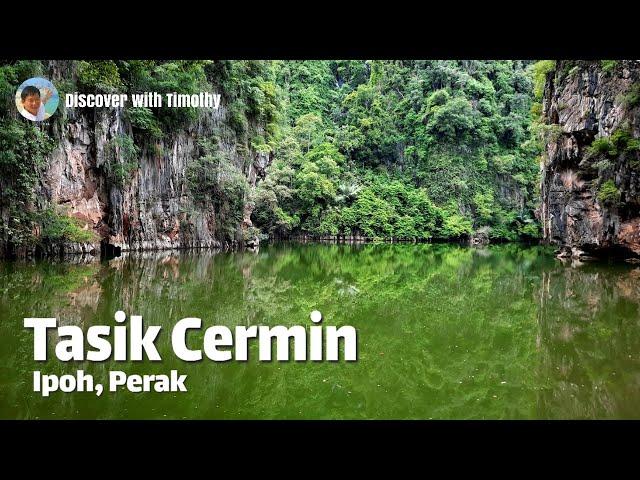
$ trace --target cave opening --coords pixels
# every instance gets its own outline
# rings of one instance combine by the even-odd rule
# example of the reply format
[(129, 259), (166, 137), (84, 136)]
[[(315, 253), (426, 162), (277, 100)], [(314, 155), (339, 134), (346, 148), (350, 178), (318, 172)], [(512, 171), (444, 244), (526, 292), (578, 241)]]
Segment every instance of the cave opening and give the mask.
[(103, 239), (100, 243), (100, 254), (102, 260), (107, 260), (121, 256), (121, 247), (116, 246), (112, 244), (108, 243), (108, 241)]

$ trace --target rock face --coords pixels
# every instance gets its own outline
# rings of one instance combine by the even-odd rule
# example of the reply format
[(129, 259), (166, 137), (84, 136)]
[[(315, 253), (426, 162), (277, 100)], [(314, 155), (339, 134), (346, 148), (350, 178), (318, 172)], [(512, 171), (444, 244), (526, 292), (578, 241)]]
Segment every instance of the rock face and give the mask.
[[(50, 156), (39, 186), (39, 196), (44, 203), (65, 207), (66, 214), (77, 218), (89, 229), (96, 233), (96, 244), (68, 244), (51, 246), (55, 253), (67, 253), (139, 250), (155, 250), (185, 248), (222, 248), (242, 245), (246, 240), (253, 246), (257, 242), (250, 227), (251, 208), (245, 208), (243, 221), (238, 223), (233, 239), (223, 234), (218, 213), (213, 206), (196, 202), (186, 180), (188, 165), (203, 155), (199, 141), (215, 137), (217, 150), (242, 172), (252, 189), (271, 161), (270, 155), (253, 151), (249, 140), (238, 135), (230, 125), (227, 107), (223, 99), (219, 109), (202, 110), (196, 122), (155, 142), (134, 134), (122, 108), (91, 108), (62, 109), (62, 97), (60, 110), (49, 127), (49, 132), (57, 141), (57, 146)], [(119, 183), (109, 179), (113, 165), (125, 165), (128, 160), (115, 140), (123, 136), (133, 137), (138, 151), (133, 163)], [(73, 74), (65, 62), (49, 62), (50, 78), (55, 83)]]
[(548, 74), (544, 93), (543, 114), (545, 122), (545, 152), (542, 166), (540, 218), (545, 240), (560, 247), (560, 255), (577, 258), (613, 254), (621, 254), (626, 257), (640, 256), (640, 113), (640, 61), (591, 62), (557, 61), (555, 70)]

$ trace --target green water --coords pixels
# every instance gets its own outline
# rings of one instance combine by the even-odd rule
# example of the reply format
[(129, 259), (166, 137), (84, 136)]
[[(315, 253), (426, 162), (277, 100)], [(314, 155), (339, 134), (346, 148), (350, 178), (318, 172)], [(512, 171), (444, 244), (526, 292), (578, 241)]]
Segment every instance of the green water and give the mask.
[[(104, 262), (0, 262), (0, 418), (64, 418), (363, 419), (640, 418), (640, 268), (627, 265), (563, 265), (544, 248), (506, 245), (477, 249), (448, 245), (280, 245), (263, 246), (258, 253), (158, 253), (133, 255)], [(308, 314), (316, 308), (324, 314), (324, 325), (353, 325), (358, 331), (358, 362), (259, 362), (253, 344), (247, 362), (185, 362), (176, 358), (171, 349), (170, 331), (179, 318), (201, 316), (205, 327), (212, 325), (311, 325)], [(144, 316), (145, 324), (164, 326), (156, 343), (163, 362), (59, 362), (50, 348), (47, 362), (33, 362), (33, 331), (22, 327), (24, 316), (58, 317), (66, 325), (112, 324), (115, 310)], [(47, 373), (73, 373), (80, 368), (107, 384), (108, 370), (122, 370), (128, 373), (169, 373), (173, 368), (186, 375), (187, 393), (133, 393), (122, 390), (114, 393), (54, 392), (47, 398), (32, 390), (32, 371)], [(192, 335), (190, 347), (202, 346), (202, 334)]]

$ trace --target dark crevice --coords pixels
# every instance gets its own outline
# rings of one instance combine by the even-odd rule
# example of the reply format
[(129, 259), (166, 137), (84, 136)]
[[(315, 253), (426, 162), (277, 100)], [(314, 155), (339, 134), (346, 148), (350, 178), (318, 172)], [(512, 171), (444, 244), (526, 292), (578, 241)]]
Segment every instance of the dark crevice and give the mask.
[(121, 248), (116, 246), (109, 243), (105, 240), (102, 240), (100, 244), (100, 256), (102, 260), (107, 260), (121, 256)]

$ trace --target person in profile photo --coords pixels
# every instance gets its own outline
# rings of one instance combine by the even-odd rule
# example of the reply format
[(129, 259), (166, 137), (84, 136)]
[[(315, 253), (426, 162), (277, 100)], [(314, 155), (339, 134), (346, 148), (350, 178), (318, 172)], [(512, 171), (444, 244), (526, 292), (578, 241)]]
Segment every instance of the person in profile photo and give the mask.
[(25, 118), (31, 121), (38, 122), (49, 119), (56, 111), (59, 103), (59, 95), (57, 89), (48, 79), (40, 77), (34, 77), (26, 80), (20, 85), (15, 94), (15, 104), (20, 114)]
[(41, 121), (45, 119), (46, 112), (45, 111), (45, 105), (52, 95), (51, 90), (45, 89), (45, 94), (41, 96), (40, 90), (36, 87), (32, 85), (26, 85), (21, 93), (21, 98), (23, 109), (22, 115), (26, 118), (33, 121)]

